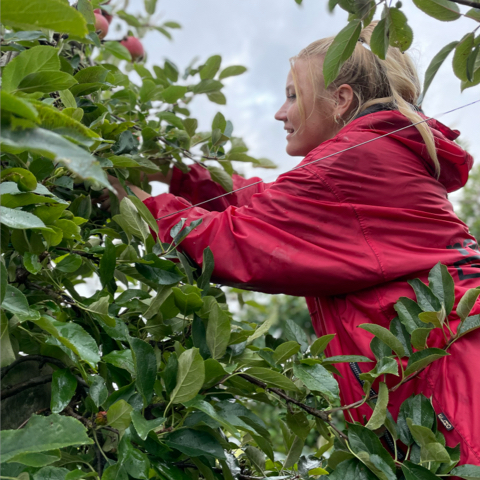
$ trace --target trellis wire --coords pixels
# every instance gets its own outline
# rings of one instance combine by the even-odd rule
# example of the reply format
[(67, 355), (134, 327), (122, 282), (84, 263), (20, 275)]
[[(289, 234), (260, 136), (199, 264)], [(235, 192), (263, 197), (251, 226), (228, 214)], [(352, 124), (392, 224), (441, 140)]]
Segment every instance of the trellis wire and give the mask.
[[(359, 147), (372, 142), (417, 125), (443, 116), (458, 110), (462, 109), (480, 102), (480, 99), (456, 108), (411, 124), (375, 138), (352, 146), (312, 161), (302, 165), (298, 165), (284, 173), (289, 173), (296, 170), (313, 164), (331, 157)], [(244, 186), (209, 199), (176, 211), (155, 219), (157, 221), (191, 209), (202, 205), (234, 193), (264, 182), (264, 180), (261, 180)]]

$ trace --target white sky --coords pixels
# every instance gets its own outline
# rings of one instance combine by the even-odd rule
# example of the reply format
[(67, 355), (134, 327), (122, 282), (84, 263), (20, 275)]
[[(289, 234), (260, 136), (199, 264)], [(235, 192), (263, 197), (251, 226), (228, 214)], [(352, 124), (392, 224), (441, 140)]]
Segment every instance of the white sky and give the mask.
[[(284, 100), (285, 79), (289, 68), (288, 59), (314, 40), (335, 34), (346, 25), (347, 13), (337, 7), (334, 14), (327, 13), (326, 0), (305, 0), (301, 8), (292, 0), (158, 0), (156, 19), (160, 22), (168, 20), (178, 21), (184, 28), (172, 31), (174, 39), (170, 41), (158, 32), (150, 32), (143, 40), (148, 56), (148, 65), (159, 64), (169, 57), (182, 70), (198, 55), (202, 64), (210, 55), (218, 54), (223, 58), (222, 67), (235, 64), (245, 65), (248, 69), (245, 74), (224, 80), (227, 105), (223, 106), (211, 103), (205, 95), (195, 99), (190, 105), (193, 117), (199, 120), (200, 128), (208, 129), (215, 113), (220, 110), (234, 125), (234, 135), (243, 137), (254, 156), (269, 158), (279, 165), (279, 170), (255, 170), (254, 174), (270, 180), (280, 173), (296, 165), (301, 159), (289, 157), (285, 152), (285, 134), (282, 124), (274, 120), (273, 116)], [(440, 22), (425, 15), (408, 0), (404, 0), (404, 10), (415, 33), (414, 46), (410, 51), (423, 79), (423, 74), (433, 56), (446, 44), (461, 37), (479, 24), (467, 18), (452, 22)], [(480, 98), (480, 85), (460, 93), (460, 82), (451, 71), (451, 55), (440, 69), (423, 103), (426, 115), (435, 115), (458, 107)], [(480, 159), (479, 117), (480, 103), (439, 118), (443, 123), (460, 130), (473, 156)], [(143, 0), (130, 0), (128, 11), (134, 13), (142, 9)], [(118, 33), (113, 32), (106, 38), (118, 38)]]

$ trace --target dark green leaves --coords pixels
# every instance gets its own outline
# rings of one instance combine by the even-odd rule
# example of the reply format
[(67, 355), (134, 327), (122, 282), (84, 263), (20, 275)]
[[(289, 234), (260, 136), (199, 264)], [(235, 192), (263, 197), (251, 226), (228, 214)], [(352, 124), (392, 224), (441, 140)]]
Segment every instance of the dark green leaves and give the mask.
[(43, 452), (58, 448), (62, 448), (74, 445), (80, 445), (91, 444), (94, 442), (87, 436), (85, 427), (77, 420), (71, 417), (61, 416), (57, 414), (53, 414), (47, 417), (33, 415), (30, 420), (24, 428), (19, 430), (1, 430), (0, 437), (2, 442), (1, 463), (12, 460), (17, 455), (26, 453)]
[(294, 375), (301, 380), (309, 390), (323, 394), (327, 398), (331, 401), (334, 401), (339, 396), (339, 389), (337, 381), (333, 377), (322, 365), (300, 365), (294, 364)]
[(430, 312), (436, 312), (441, 310), (441, 305), (439, 300), (434, 294), (431, 289), (420, 280), (418, 279), (414, 279), (408, 281), (408, 282), (415, 292), (418, 305), (422, 308), (423, 311)]
[(212, 356), (212, 358), (217, 359), (221, 358), (224, 354), (229, 343), (230, 335), (230, 319), (226, 313), (222, 310), (218, 304), (214, 302), (210, 311), (206, 333), (206, 339), (207, 345)]
[(379, 325), (371, 324), (363, 324), (359, 326), (359, 327), (373, 334), (392, 349), (400, 358), (404, 357), (408, 352), (405, 348), (403, 344), (395, 335), (385, 328)]
[(196, 457), (199, 456), (205, 456), (220, 459), (225, 459), (225, 455), (221, 446), (215, 438), (206, 432), (184, 428), (176, 431), (166, 437), (165, 440), (168, 446), (174, 448), (187, 455)]
[(403, 52), (407, 50), (411, 46), (413, 39), (413, 31), (407, 22), (407, 18), (403, 12), (399, 9), (393, 7), (388, 9), (389, 29), (389, 42), (391, 46), (398, 48)]
[(53, 413), (60, 413), (68, 405), (74, 394), (77, 386), (77, 380), (73, 374), (67, 369), (62, 369), (54, 372), (52, 376), (51, 405), (50, 408)]
[(183, 278), (183, 276), (172, 261), (160, 259), (155, 254), (144, 256), (144, 260), (148, 260), (151, 264), (139, 263), (135, 264), (137, 271), (147, 279), (158, 285), (171, 285), (175, 284)]
[(153, 389), (156, 377), (157, 367), (156, 357), (153, 348), (146, 342), (138, 338), (130, 338), (129, 341), (132, 351), (136, 374), (136, 383), (138, 391), (142, 396), (146, 405), (150, 404), (153, 394)]
[(434, 361), (449, 355), (446, 351), (441, 349), (435, 348), (429, 348), (418, 352), (414, 353), (410, 356), (407, 367), (405, 371), (405, 375), (409, 375), (425, 367)]
[(338, 33), (328, 50), (323, 65), (323, 71), (325, 87), (327, 88), (337, 77), (343, 64), (350, 56), (353, 52), (361, 31), (361, 20), (352, 20), (347, 26)]

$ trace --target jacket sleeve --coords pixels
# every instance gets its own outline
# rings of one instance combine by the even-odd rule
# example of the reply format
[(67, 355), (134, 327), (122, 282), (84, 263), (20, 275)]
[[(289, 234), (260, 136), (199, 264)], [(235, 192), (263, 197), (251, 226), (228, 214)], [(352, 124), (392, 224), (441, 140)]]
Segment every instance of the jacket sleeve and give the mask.
[(158, 221), (162, 240), (170, 242), (169, 230), (183, 218), (187, 218), (187, 224), (202, 217), (202, 222), (182, 243), (181, 247), (197, 264), (201, 265), (203, 251), (208, 245), (213, 252), (215, 263), (213, 280), (222, 284), (271, 293), (282, 293), (300, 296), (338, 295), (363, 289), (385, 281), (376, 255), (368, 241), (367, 234), (352, 205), (338, 201), (319, 172), (302, 168), (283, 175), (269, 188), (252, 196), (249, 205), (241, 207), (231, 206), (220, 212), (210, 212), (198, 206), (179, 213), (175, 213), (189, 206), (188, 202), (171, 194), (165, 194), (147, 199), (145, 203), (156, 218), (166, 217)]
[(214, 200), (208, 201), (213, 198), (222, 195), (226, 193), (224, 189), (217, 183), (212, 180), (209, 171), (200, 165), (197, 164), (189, 167), (189, 173), (183, 173), (179, 168), (174, 168), (170, 185), (170, 193), (183, 198), (192, 204), (197, 204), (203, 202), (202, 208), (211, 211), (222, 211), (231, 205), (238, 206), (242, 206), (248, 204), (252, 196), (265, 190), (270, 185), (265, 183), (258, 177), (254, 177), (250, 179), (245, 179), (239, 175), (233, 174), (233, 190), (243, 188), (241, 190)]

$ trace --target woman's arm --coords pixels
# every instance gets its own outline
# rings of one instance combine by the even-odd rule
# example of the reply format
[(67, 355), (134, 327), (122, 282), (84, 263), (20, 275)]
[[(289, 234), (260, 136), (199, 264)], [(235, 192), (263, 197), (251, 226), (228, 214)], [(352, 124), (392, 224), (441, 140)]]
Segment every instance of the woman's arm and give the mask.
[(209, 212), (199, 206), (176, 214), (190, 204), (184, 200), (168, 193), (147, 199), (145, 203), (155, 218), (167, 217), (158, 221), (162, 241), (171, 241), (168, 231), (183, 218), (187, 218), (187, 224), (202, 217), (203, 223), (193, 230), (183, 242), (181, 247), (197, 264), (201, 265), (203, 252), (207, 246), (211, 248), (215, 260), (214, 281), (228, 285), (272, 293), (283, 293), (301, 296), (335, 295), (359, 290), (385, 281), (376, 256), (367, 242), (363, 228), (351, 204), (340, 203), (318, 175), (303, 168), (281, 176), (277, 182), (263, 192), (253, 195), (249, 205), (241, 207), (232, 206), (221, 212)]

